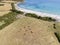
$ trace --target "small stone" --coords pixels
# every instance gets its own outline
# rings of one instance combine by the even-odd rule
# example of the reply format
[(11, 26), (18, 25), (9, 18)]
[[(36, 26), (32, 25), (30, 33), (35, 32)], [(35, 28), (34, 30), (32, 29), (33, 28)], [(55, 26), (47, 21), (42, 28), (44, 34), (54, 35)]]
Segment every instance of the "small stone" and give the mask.
[(32, 30), (31, 33), (33, 33)]
[(20, 30), (22, 30), (21, 28)]
[(24, 28), (26, 28), (25, 26)]
[(29, 25), (28, 27), (30, 27)]
[(26, 33), (23, 34), (26, 35)]
[(27, 31), (29, 30), (24, 30)]
[(29, 30), (31, 30), (30, 27)]

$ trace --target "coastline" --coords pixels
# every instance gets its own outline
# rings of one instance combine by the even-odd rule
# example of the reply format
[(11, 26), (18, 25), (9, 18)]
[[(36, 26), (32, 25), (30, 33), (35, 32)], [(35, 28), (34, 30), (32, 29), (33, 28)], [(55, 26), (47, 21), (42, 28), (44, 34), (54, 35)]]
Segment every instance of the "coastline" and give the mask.
[(60, 16), (58, 15), (51, 14), (40, 12), (30, 10), (18, 7), (16, 3), (15, 6), (16, 10), (21, 11), (25, 13), (33, 13), (37, 15), (38, 16), (46, 17), (50, 17), (54, 19), (56, 19), (57, 22), (60, 22)]

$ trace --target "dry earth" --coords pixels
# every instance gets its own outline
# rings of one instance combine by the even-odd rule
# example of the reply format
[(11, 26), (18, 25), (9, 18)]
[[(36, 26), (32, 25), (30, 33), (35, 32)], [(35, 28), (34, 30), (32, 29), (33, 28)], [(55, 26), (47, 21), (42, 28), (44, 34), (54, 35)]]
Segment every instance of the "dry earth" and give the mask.
[(49, 32), (50, 29), (48, 28), (52, 25), (53, 21), (52, 23), (49, 22), (36, 19), (27, 17), (23, 17), (25, 18), (22, 18), (16, 21), (10, 25), (6, 27), (0, 31), (0, 45), (59, 45), (59, 43), (56, 38), (54, 34), (50, 31)]

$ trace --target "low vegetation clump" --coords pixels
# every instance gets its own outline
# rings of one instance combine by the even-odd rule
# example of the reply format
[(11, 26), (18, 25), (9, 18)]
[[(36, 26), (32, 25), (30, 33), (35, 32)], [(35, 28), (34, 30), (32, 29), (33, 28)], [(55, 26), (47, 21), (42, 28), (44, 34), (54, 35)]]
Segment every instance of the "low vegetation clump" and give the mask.
[(4, 6), (4, 4), (0, 4), (0, 6)]
[(6, 23), (4, 21), (0, 21), (0, 26), (1, 26)]
[(24, 12), (16, 10), (12, 10), (10, 11), (15, 12), (19, 14), (24, 14)]
[(60, 22), (57, 22), (53, 24), (54, 33), (60, 43)]
[(56, 24), (53, 24), (53, 28), (56, 29)]
[(10, 13), (6, 14), (5, 15), (0, 17), (0, 23), (2, 21), (6, 22), (0, 26), (0, 30), (6, 26), (10, 24), (16, 20), (16, 17), (18, 13), (14, 12), (8, 12)]
[(50, 17), (42, 17), (38, 18), (46, 21), (56, 21), (56, 20)]
[(54, 33), (60, 43), (60, 37), (59, 33), (56, 32)]
[(37, 18), (39, 17), (35, 14), (27, 13), (26, 12), (25, 16)]
[(32, 17), (39, 19), (46, 21), (56, 21), (56, 20), (50, 17), (45, 17), (37, 16), (36, 14), (26, 13), (25, 16)]

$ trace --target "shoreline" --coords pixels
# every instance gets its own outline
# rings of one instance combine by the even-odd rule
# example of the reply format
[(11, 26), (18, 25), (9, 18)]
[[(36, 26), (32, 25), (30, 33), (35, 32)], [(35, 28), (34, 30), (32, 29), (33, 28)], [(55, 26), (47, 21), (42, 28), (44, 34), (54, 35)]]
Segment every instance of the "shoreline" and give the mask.
[(40, 12), (30, 10), (18, 7), (16, 3), (15, 6), (16, 10), (21, 11), (25, 13), (33, 13), (37, 15), (38, 16), (46, 17), (50, 17), (54, 19), (56, 19), (57, 22), (60, 22), (60, 16), (58, 15), (51, 14)]

